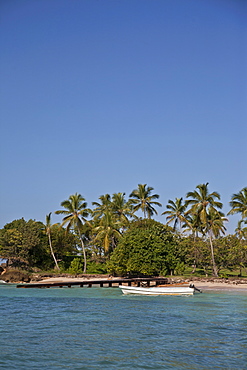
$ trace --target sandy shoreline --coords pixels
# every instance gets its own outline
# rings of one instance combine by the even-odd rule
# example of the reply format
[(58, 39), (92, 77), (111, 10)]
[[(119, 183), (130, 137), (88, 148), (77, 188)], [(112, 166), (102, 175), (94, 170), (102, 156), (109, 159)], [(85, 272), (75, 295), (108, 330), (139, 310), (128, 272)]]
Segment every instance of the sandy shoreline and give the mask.
[[(220, 282), (218, 281), (212, 282), (214, 281), (206, 281), (194, 280), (194, 279), (190, 281), (186, 278), (186, 282), (194, 284), (197, 288), (203, 290), (201, 291), (218, 290), (216, 291), (224, 290), (222, 291), (229, 290), (234, 290), (234, 291), (238, 290), (245, 291), (247, 292), (247, 281), (246, 283), (225, 281)], [(44, 283), (73, 282), (82, 282), (86, 281), (88, 282), (91, 280), (98, 280), (100, 281), (105, 280), (103, 281), (108, 280), (114, 282), (114, 280), (119, 278), (86, 278), (66, 277), (56, 277), (52, 278), (47, 278), (39, 281), (31, 282), (32, 283)]]
[(192, 281), (191, 284), (192, 282), (195, 286), (203, 291), (210, 290), (245, 290), (247, 293), (247, 284), (237, 284), (229, 283), (221, 282), (223, 283), (217, 282), (200, 282)]

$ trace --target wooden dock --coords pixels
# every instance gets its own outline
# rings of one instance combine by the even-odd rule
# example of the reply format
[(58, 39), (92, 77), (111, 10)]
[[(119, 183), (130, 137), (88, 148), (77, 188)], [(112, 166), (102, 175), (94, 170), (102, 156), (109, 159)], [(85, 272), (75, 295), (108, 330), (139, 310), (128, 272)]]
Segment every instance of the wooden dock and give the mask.
[(168, 278), (155, 277), (157, 278), (122, 278), (118, 279), (112, 278), (114, 279), (96, 280), (73, 281), (59, 282), (48, 282), (21, 284), (19, 284), (15, 287), (20, 288), (59, 288), (66, 287), (70, 288), (74, 286), (85, 287), (99, 286), (100, 287), (111, 287), (115, 286), (124, 285), (132, 286), (132, 284), (138, 286), (138, 287), (144, 284), (146, 286), (156, 286), (160, 284), (168, 284)]

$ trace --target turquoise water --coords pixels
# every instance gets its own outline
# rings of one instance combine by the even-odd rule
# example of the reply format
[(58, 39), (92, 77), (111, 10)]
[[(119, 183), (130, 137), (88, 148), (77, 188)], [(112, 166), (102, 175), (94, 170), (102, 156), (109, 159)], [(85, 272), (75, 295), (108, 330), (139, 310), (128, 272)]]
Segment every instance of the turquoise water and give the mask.
[(247, 293), (235, 292), (222, 293), (218, 292), (203, 293), (189, 297), (167, 296), (148, 297), (142, 296), (123, 296), (119, 288), (86, 288), (18, 289), (14, 286), (0, 286), (0, 368), (24, 370), (29, 369), (33, 370), (44, 369), (55, 370), (78, 369), (82, 370), (115, 369), (191, 369), (235, 369), (240, 370), (247, 369)]

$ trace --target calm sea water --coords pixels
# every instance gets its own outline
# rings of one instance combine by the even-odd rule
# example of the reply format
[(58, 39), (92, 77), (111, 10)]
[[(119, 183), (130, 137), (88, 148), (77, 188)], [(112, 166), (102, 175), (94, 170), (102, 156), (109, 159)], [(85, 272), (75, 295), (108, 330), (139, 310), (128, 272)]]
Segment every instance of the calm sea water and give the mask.
[(0, 369), (36, 370), (43, 369), (55, 370), (78, 369), (82, 370), (115, 369), (191, 369), (235, 369), (240, 370), (247, 369), (247, 293), (239, 292), (213, 292), (200, 294), (189, 297), (163, 296), (152, 297), (144, 296), (123, 296), (119, 288), (86, 288), (18, 289), (14, 286), (2, 286), (0, 288)]

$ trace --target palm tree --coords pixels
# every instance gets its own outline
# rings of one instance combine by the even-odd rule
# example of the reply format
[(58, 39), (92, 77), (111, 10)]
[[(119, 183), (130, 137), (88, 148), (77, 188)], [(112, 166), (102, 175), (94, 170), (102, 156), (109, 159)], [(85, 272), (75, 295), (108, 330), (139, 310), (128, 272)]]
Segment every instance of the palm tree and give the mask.
[(56, 269), (60, 270), (60, 269), (57, 262), (52, 246), (51, 237), (51, 231), (52, 227), (51, 220), (51, 213), (52, 215), (51, 211), (47, 216), (46, 214), (46, 220), (45, 231), (48, 236), (49, 243), (51, 254), (53, 258), (55, 263)]
[(218, 277), (218, 273), (216, 265), (214, 256), (213, 237), (215, 237), (216, 238), (220, 236), (220, 233), (225, 234), (226, 228), (223, 223), (229, 220), (228, 219), (224, 217), (223, 213), (212, 208), (209, 208), (208, 216), (207, 229), (206, 229), (208, 233), (210, 243), (211, 255), (213, 270), (216, 277)]
[(114, 249), (116, 245), (115, 240), (120, 238), (121, 234), (119, 230), (120, 226), (120, 222), (115, 220), (113, 216), (110, 212), (105, 212), (103, 216), (100, 220), (99, 226), (96, 226), (93, 230), (93, 231), (96, 235), (94, 239), (95, 241), (102, 240), (103, 240), (103, 244), (105, 252), (108, 253), (111, 245), (112, 245), (113, 250)]
[(216, 238), (218, 238), (222, 232), (223, 236), (224, 235), (226, 230), (226, 228), (223, 223), (228, 221), (223, 212), (217, 211), (213, 210), (215, 209), (209, 208), (208, 215), (208, 223), (209, 237), (210, 235)]
[(102, 202), (92, 202), (92, 205), (96, 206), (96, 208), (94, 208), (92, 212), (93, 216), (97, 218), (101, 218), (104, 214), (106, 212), (110, 211), (111, 207), (111, 196), (109, 195), (110, 194), (100, 195), (99, 200)]
[(237, 213), (241, 213), (242, 219), (243, 219), (247, 217), (247, 187), (244, 187), (239, 193), (235, 194), (233, 194), (231, 199), (230, 206), (232, 207), (228, 214), (229, 215)]
[(240, 257), (240, 276), (242, 276), (242, 267), (247, 273), (247, 270), (245, 266), (246, 256), (246, 252), (247, 232), (247, 228), (245, 225), (243, 228), (242, 224), (247, 225), (247, 220), (243, 220), (243, 219), (239, 221), (238, 222), (237, 227), (235, 230), (235, 235), (239, 240), (240, 249), (239, 253)]
[(124, 225), (128, 224), (129, 220), (128, 217), (133, 217), (133, 212), (132, 207), (129, 201), (127, 202), (125, 199), (125, 193), (120, 193), (114, 193), (112, 197), (111, 209), (113, 214), (116, 215), (117, 220), (121, 222)]
[(196, 190), (192, 192), (188, 192), (186, 196), (186, 198), (192, 198), (185, 201), (186, 206), (191, 206), (190, 210), (186, 213), (188, 214), (192, 213), (193, 214), (198, 214), (202, 224), (206, 225), (207, 221), (207, 211), (209, 207), (215, 210), (217, 210), (217, 208), (221, 209), (224, 205), (222, 203), (216, 200), (216, 199), (220, 200), (220, 194), (217, 192), (209, 193), (208, 190), (208, 183), (204, 184), (196, 185), (196, 189), (198, 189), (198, 191)]
[(84, 274), (86, 271), (86, 253), (84, 244), (82, 236), (82, 232), (83, 222), (86, 222), (86, 218), (90, 211), (87, 207), (87, 204), (84, 197), (81, 196), (81, 194), (76, 193), (70, 196), (68, 200), (61, 202), (61, 206), (65, 208), (65, 210), (59, 210), (54, 213), (59, 214), (64, 214), (65, 216), (63, 219), (61, 226), (67, 225), (67, 232), (72, 228), (78, 232), (83, 252), (84, 260)]
[(237, 228), (235, 230), (235, 234), (240, 240), (241, 242), (243, 239), (247, 239), (247, 227), (242, 227), (242, 224), (247, 224), (247, 219), (246, 221), (242, 219), (243, 220), (238, 221)]
[(198, 247), (199, 243), (197, 242), (199, 237), (198, 235), (200, 232), (203, 236), (204, 231), (202, 227), (202, 224), (198, 215), (196, 214), (185, 214), (186, 222), (183, 224), (184, 232), (191, 231), (192, 240), (192, 244), (194, 251), (194, 259), (192, 275), (196, 270), (197, 266), (196, 264), (198, 252)]
[(220, 218), (224, 215), (217, 210), (223, 208), (223, 204), (217, 200), (220, 200), (220, 193), (216, 192), (209, 193), (208, 188), (208, 183), (205, 184), (201, 184), (196, 186), (196, 190), (192, 192), (187, 193), (186, 197), (192, 199), (189, 199), (185, 202), (186, 206), (192, 206), (187, 212), (187, 214), (192, 214), (196, 215), (200, 219), (201, 225), (200, 227), (204, 234), (208, 234), (210, 242), (211, 253), (213, 270), (214, 276), (218, 277), (217, 267), (216, 267), (214, 255), (214, 250), (212, 241), (213, 225), (211, 219), (214, 211), (214, 217), (215, 219), (218, 212)]
[(186, 232), (190, 230), (192, 234), (194, 241), (198, 236), (199, 233), (203, 234), (204, 233), (201, 221), (198, 215), (196, 214), (189, 214), (187, 213), (185, 214), (186, 222), (183, 226), (184, 227), (184, 231)]
[(180, 232), (183, 224), (181, 223), (188, 224), (188, 222), (184, 214), (186, 209), (186, 205), (184, 204), (183, 203), (183, 198), (175, 198), (175, 202), (171, 200), (168, 200), (168, 205), (166, 205), (167, 211), (163, 212), (162, 215), (168, 214), (166, 215), (169, 215), (165, 218), (168, 220), (167, 223), (168, 224), (174, 221), (174, 224), (173, 229), (176, 230), (176, 227), (179, 222), (180, 226)]
[(154, 189), (151, 187), (147, 187), (147, 184), (138, 184), (138, 189), (133, 190), (131, 194), (130, 195), (130, 202), (133, 206), (133, 211), (135, 212), (141, 209), (144, 214), (144, 218), (149, 217), (147, 218), (151, 218), (151, 217), (154, 213), (157, 214), (157, 212), (153, 205), (161, 207), (162, 205), (158, 202), (153, 200), (159, 198), (159, 194), (155, 194), (151, 195), (152, 190)]

